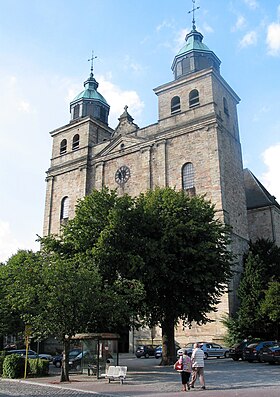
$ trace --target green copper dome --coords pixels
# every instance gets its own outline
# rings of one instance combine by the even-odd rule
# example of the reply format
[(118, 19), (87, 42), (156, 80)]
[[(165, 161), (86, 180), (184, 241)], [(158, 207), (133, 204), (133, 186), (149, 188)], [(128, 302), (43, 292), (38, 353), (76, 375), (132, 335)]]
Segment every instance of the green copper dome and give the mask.
[(94, 77), (92, 73), (91, 73), (89, 78), (84, 83), (84, 85), (85, 89), (76, 96), (71, 102), (72, 103), (79, 100), (83, 98), (86, 99), (92, 99), (101, 101), (108, 105), (107, 101), (105, 99), (97, 90), (98, 86), (98, 84)]
[(81, 92), (71, 101), (70, 106), (71, 120), (75, 120), (79, 118), (84, 117), (90, 116), (107, 124), (108, 124), (108, 118), (110, 107), (104, 97), (97, 91), (98, 83), (95, 79), (92, 70), (90, 76), (84, 83), (84, 90)]
[(206, 69), (212, 68), (219, 73), (220, 61), (213, 51), (212, 51), (202, 42), (203, 38), (203, 35), (195, 29), (195, 25), (193, 25), (192, 31), (186, 35), (186, 42), (175, 57), (171, 68), (174, 74), (175, 80), (192, 73)]
[(203, 36), (202, 34), (196, 31), (192, 31), (185, 37), (186, 43), (181, 49), (178, 53), (177, 56), (186, 53), (190, 51), (194, 51), (213, 52), (202, 42)]

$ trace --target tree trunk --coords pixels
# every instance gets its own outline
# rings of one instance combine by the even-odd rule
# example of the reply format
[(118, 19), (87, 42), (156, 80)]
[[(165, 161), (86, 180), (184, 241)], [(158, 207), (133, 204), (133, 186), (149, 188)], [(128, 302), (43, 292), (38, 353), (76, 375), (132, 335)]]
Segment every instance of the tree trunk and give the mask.
[(61, 371), (60, 382), (69, 382), (69, 357), (70, 343), (70, 339), (68, 338), (64, 338), (63, 340), (63, 344), (64, 348), (62, 362)]
[(175, 334), (174, 329), (174, 318), (167, 315), (162, 323), (162, 358), (161, 365), (169, 365), (174, 364), (175, 360), (176, 362), (175, 342), (174, 338)]

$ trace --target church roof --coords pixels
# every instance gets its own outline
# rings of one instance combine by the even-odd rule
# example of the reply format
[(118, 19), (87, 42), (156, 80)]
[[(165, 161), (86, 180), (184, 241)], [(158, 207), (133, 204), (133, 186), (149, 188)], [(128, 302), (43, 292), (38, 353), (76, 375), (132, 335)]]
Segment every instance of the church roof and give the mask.
[(280, 209), (280, 206), (276, 200), (275, 196), (271, 195), (261, 183), (254, 175), (249, 169), (244, 169), (244, 175), (245, 191), (246, 197), (247, 209), (255, 209), (263, 207), (271, 206), (275, 206)]
[(186, 40), (186, 44), (181, 48), (177, 55), (178, 56), (187, 53), (191, 51), (198, 51), (203, 52), (214, 53), (202, 42), (203, 38), (203, 35), (199, 32), (195, 30), (192, 30), (191, 32), (187, 34), (185, 40)]
[(93, 78), (93, 73), (91, 73), (89, 78), (84, 82), (84, 85), (85, 89), (76, 96), (71, 102), (72, 103), (80, 100), (81, 99), (89, 99), (98, 100), (102, 102), (107, 105), (109, 105), (108, 104), (104, 97), (97, 91), (98, 85), (98, 84), (94, 77)]

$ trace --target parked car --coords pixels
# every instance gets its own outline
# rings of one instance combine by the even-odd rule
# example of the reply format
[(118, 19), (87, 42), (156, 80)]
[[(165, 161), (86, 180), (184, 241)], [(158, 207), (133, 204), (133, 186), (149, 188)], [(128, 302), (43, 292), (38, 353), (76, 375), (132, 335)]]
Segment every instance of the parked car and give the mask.
[[(52, 356), (44, 353), (38, 354), (34, 351), (29, 349), (28, 352), (28, 358), (34, 359), (38, 358), (43, 359), (50, 361), (52, 361)], [(12, 354), (16, 354), (21, 356), (24, 357), (26, 356), (26, 349), (15, 349), (13, 350), (9, 350), (5, 353), (10, 355)]]
[(135, 354), (137, 358), (146, 357), (144, 358), (149, 358), (151, 356), (155, 356), (155, 347), (154, 347), (150, 345), (139, 345), (136, 350)]
[[(60, 355), (55, 356), (52, 361), (53, 365), (54, 365), (58, 368), (60, 368), (62, 364), (62, 360), (63, 356), (61, 353)], [(78, 348), (77, 348), (69, 351), (69, 361), (73, 359), (77, 356), (82, 352), (82, 349)]]
[(269, 364), (280, 363), (280, 343), (278, 342), (276, 342), (276, 344), (272, 346), (268, 346), (263, 348), (263, 349), (260, 353), (260, 361), (264, 362), (268, 362)]
[(275, 341), (261, 341), (263, 342), (258, 342), (250, 344), (244, 349), (243, 358), (245, 360), (249, 362), (257, 361), (261, 362), (261, 358), (260, 355), (262, 352), (264, 348), (269, 347), (275, 345)]
[[(158, 345), (160, 346), (156, 347), (155, 352), (155, 358), (157, 358), (157, 359), (161, 357), (162, 357), (162, 345)], [(180, 348), (179, 344), (176, 343), (175, 346), (175, 348), (176, 354), (177, 352)]]
[(244, 350), (248, 345), (258, 341), (253, 340), (249, 341), (250, 340), (243, 340), (243, 341), (232, 346), (229, 350), (229, 357), (233, 359), (234, 361), (238, 361), (239, 359), (243, 360)]
[[(228, 358), (229, 356), (229, 349), (218, 344), (210, 342), (199, 342), (200, 347), (204, 352), (204, 358), (206, 359), (209, 357), (215, 357), (219, 358), (221, 357)], [(186, 350), (188, 355), (191, 356), (192, 354), (194, 343), (188, 343), (182, 350)], [(177, 353), (181, 352), (179, 350)]]

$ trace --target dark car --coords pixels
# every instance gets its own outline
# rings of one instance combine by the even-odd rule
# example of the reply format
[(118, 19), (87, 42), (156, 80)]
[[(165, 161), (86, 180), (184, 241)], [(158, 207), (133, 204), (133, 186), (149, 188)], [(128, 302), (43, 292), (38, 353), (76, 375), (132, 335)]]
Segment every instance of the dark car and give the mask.
[(261, 362), (261, 358), (260, 354), (261, 354), (264, 348), (269, 347), (275, 345), (275, 341), (261, 341), (263, 342), (258, 342), (250, 344), (244, 349), (243, 355), (243, 359), (249, 362), (257, 361)]
[[(21, 356), (24, 357), (26, 356), (26, 349), (16, 349), (14, 350), (10, 350), (6, 352), (7, 355), (16, 354)], [(28, 352), (28, 358), (39, 358), (39, 355), (34, 351), (29, 349)]]
[[(62, 354), (55, 356), (52, 361), (53, 365), (54, 365), (58, 368), (60, 368), (62, 364), (62, 360), (63, 356)], [(73, 359), (79, 355), (82, 351), (82, 349), (78, 348), (77, 348), (69, 351), (69, 361)]]
[(260, 353), (260, 360), (263, 362), (268, 362), (269, 364), (280, 363), (280, 343), (276, 341), (275, 345), (271, 346), (264, 347), (262, 351)]
[(251, 344), (258, 341), (250, 340), (252, 341), (247, 340), (243, 340), (243, 341), (232, 346), (229, 350), (229, 357), (233, 359), (234, 361), (238, 361), (239, 359), (243, 360), (244, 349), (250, 344)]
[[(154, 354), (157, 359), (162, 357), (162, 345), (158, 345), (160, 346), (157, 346), (155, 350), (155, 354)], [(176, 354), (177, 352), (180, 348), (180, 346), (176, 343), (175, 346), (175, 348)]]
[(151, 356), (155, 356), (155, 348), (153, 346), (149, 345), (139, 345), (136, 350), (135, 354), (137, 358), (146, 357), (144, 358), (149, 358)]

